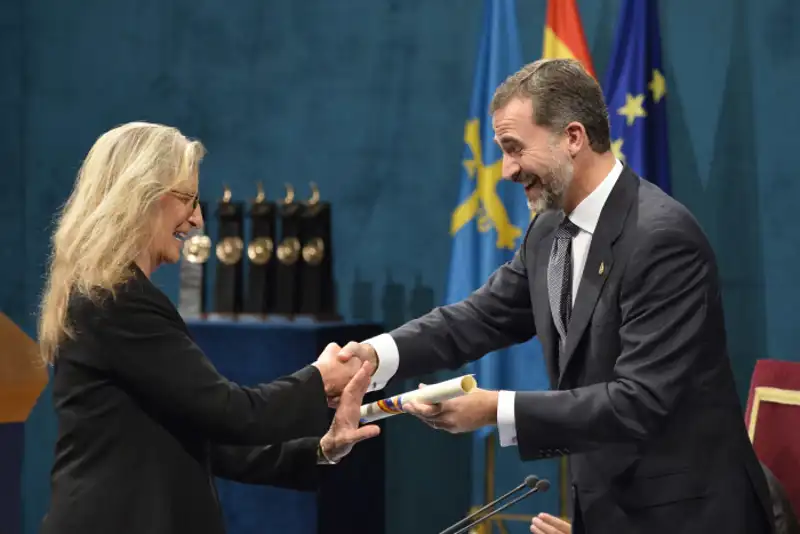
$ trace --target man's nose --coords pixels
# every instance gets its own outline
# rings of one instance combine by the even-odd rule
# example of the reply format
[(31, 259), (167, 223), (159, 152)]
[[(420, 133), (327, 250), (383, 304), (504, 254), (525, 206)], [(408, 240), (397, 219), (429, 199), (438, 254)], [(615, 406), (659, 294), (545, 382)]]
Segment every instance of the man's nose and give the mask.
[(502, 175), (503, 179), (510, 180), (514, 180), (516, 176), (518, 176), (520, 171), (520, 167), (518, 163), (512, 158), (504, 154), (502, 162)]

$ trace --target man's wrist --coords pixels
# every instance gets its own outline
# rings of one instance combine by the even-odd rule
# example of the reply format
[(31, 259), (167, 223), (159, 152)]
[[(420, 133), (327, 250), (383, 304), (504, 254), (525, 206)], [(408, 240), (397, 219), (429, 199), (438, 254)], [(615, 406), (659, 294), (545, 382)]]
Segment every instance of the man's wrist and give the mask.
[(497, 416), (499, 396), (499, 391), (485, 390), (484, 393), (486, 399), (484, 409), (486, 424), (487, 425), (497, 426)]
[(384, 388), (389, 381), (394, 377), (398, 369), (399, 363), (399, 357), (398, 348), (396, 343), (390, 334), (384, 333), (359, 342), (363, 345), (370, 345), (360, 347), (361, 358), (366, 359), (375, 357), (375, 370), (372, 376), (372, 381), (367, 391), (370, 392)]
[(374, 346), (368, 343), (364, 343), (368, 348), (370, 355), (370, 361), (374, 366), (371, 374), (374, 375), (377, 371), (380, 364), (380, 359), (377, 351)]

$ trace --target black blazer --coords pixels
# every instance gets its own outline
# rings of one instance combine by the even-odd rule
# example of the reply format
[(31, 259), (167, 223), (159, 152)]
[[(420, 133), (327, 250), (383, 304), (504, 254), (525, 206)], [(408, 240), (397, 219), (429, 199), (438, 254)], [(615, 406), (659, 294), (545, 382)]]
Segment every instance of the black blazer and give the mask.
[(42, 534), (172, 534), (176, 533), (223, 534), (223, 518), (212, 477), (216, 476), (243, 482), (306, 490), (316, 489), (320, 472), (315, 458), (319, 438), (328, 430), (329, 414), (321, 374), (311, 365), (291, 375), (253, 388), (242, 387), (221, 376), (194, 342), (173, 304), (135, 267), (135, 276), (111, 299), (98, 308), (84, 299), (73, 300), (68, 311), (78, 337), (60, 347), (53, 380), (53, 397), (58, 420), (58, 433), (52, 477), (51, 507), (43, 523)]
[(454, 369), (485, 354), (537, 336), (542, 344), (553, 391), (516, 393), (515, 412), (519, 454), (525, 461), (569, 455), (576, 516), (573, 532), (610, 533), (767, 533), (771, 507), (766, 481), (748, 439), (728, 357), (720, 291), (714, 254), (698, 224), (684, 207), (650, 183), (637, 177), (626, 165), (603, 209), (591, 243), (568, 329), (565, 372), (558, 372), (558, 335), (552, 319), (547, 288), (547, 267), (555, 230), (562, 216), (556, 212), (541, 213), (530, 225), (523, 243), (513, 260), (499, 268), (483, 286), (463, 302), (440, 308), (391, 332), (400, 354), (397, 378), (411, 377), (443, 368)]

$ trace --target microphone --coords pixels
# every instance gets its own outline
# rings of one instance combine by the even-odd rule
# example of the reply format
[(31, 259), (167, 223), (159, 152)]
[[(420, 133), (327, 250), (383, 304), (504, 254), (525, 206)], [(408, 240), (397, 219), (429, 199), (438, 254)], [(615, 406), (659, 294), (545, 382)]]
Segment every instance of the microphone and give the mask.
[(543, 479), (537, 482), (534, 487), (522, 495), (507, 503), (483, 517), (479, 518), (456, 532), (455, 534), (461, 534), (467, 531), (476, 525), (484, 521), (492, 516), (537, 492), (546, 492), (550, 487), (549, 480)]
[[(540, 479), (533, 475), (528, 475), (520, 485), (498, 498), (490, 502), (466, 517), (442, 531), (438, 534), (450, 534), (459, 529), (456, 534), (462, 533), (474, 526), (504, 509), (516, 503), (534, 493), (538, 491), (546, 492), (550, 485), (549, 481)], [(526, 487), (531, 489), (528, 492), (486, 515), (470, 523), (471, 520), (483, 512)], [(466, 523), (468, 523), (466, 527), (460, 528)]]

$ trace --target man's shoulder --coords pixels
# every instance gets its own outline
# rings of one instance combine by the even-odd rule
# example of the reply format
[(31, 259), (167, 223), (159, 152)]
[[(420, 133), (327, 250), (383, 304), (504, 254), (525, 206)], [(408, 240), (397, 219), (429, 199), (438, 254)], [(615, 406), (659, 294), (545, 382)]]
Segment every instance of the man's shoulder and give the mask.
[(688, 226), (698, 226), (693, 214), (680, 202), (644, 178), (640, 178), (638, 201), (639, 221), (640, 225), (661, 228), (666, 226), (673, 227), (677, 224), (681, 227)]
[(635, 227), (637, 237), (644, 239), (650, 239), (656, 234), (663, 237), (676, 239), (697, 244), (704, 247), (708, 245), (707, 238), (700, 224), (690, 210), (683, 204), (653, 184), (640, 177), (640, 182), (638, 190), (638, 200), (635, 212), (635, 217), (631, 222)]

